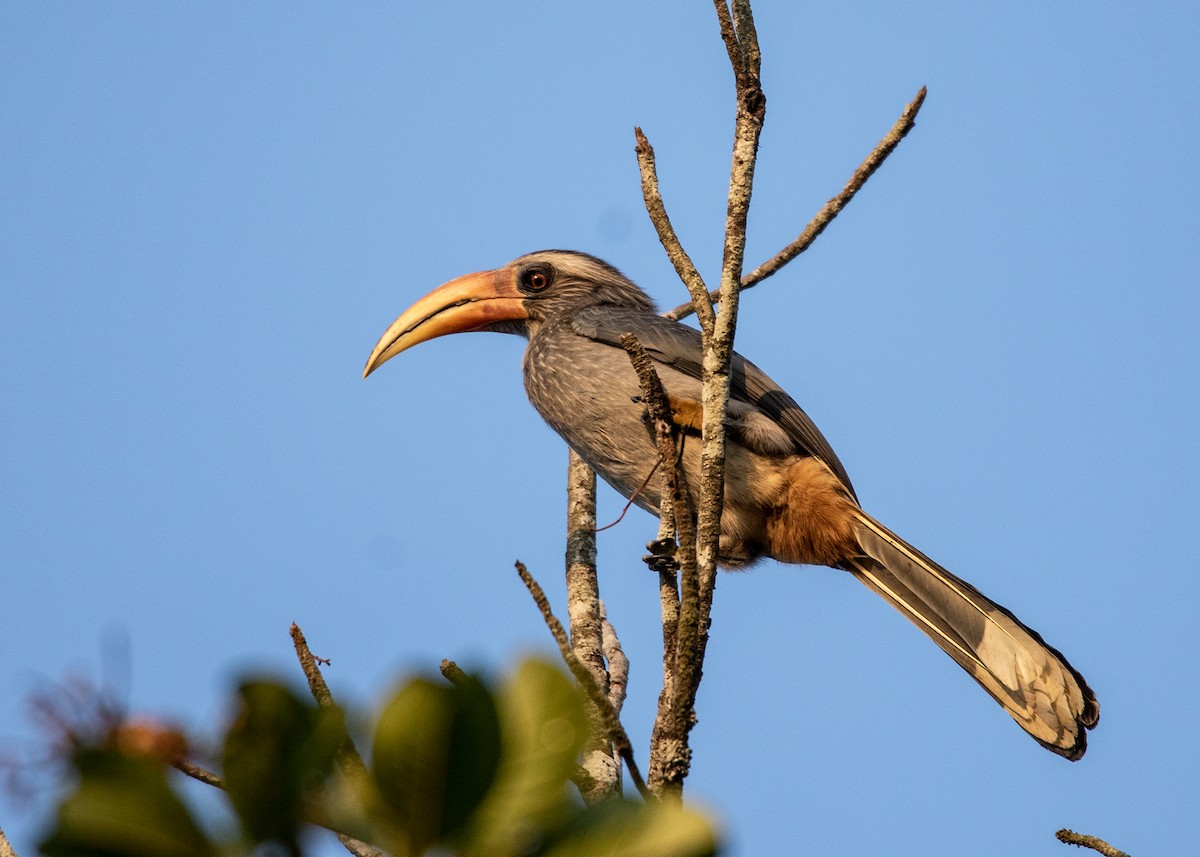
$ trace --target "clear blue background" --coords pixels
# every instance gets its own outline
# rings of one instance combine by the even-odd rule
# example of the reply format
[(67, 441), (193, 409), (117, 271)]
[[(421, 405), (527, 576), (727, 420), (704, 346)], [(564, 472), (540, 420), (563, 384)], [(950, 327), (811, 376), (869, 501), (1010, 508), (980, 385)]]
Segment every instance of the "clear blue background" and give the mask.
[[(215, 732), (233, 676), (250, 667), (295, 674), (287, 624), (300, 622), (341, 700), (366, 706), (406, 670), (433, 669), (443, 656), (496, 671), (526, 651), (550, 651), (549, 637), (511, 566), (524, 559), (562, 609), (564, 447), (523, 400), (519, 339), (484, 334), (437, 340), (401, 357), (364, 384), (358, 373), (377, 336), (408, 303), (442, 281), (545, 246), (586, 249), (618, 265), (668, 307), (684, 298), (642, 209), (632, 128), (641, 124), (657, 149), (663, 192), (681, 237), (706, 276), (717, 278), (732, 125), (730, 70), (710, 3), (7, 3), (0, 10), (0, 732), (6, 754), (37, 754), (42, 734), (23, 702), (43, 681), (80, 673), (112, 685), (133, 710), (177, 718), (200, 735)], [(966, 676), (887, 606), (839, 572), (769, 565), (720, 579), (688, 793), (718, 813), (733, 854), (1066, 854), (1051, 836), (1061, 825), (1103, 836), (1133, 853), (1178, 852), (1194, 827), (1200, 757), (1195, 736), (1197, 397), (1198, 35), (1194, 3), (757, 2), (768, 106), (751, 219), (750, 266), (776, 252), (837, 189), (923, 84), (930, 94), (914, 132), (812, 250), (744, 299), (739, 346), (800, 400), (840, 452), (868, 509), (1043, 631), (1092, 681), (1104, 709), (1087, 758), (1072, 766), (1029, 741)], [(601, 536), (603, 594), (635, 666), (625, 718), (643, 760), (654, 708), (660, 643), (656, 583), (638, 559), (655, 523), (640, 512)], [(0, 798), (0, 823), (26, 856), (53, 797), (49, 779), (26, 765), (37, 786), (30, 799)], [(599, 517), (615, 518), (621, 503), (605, 488)]]

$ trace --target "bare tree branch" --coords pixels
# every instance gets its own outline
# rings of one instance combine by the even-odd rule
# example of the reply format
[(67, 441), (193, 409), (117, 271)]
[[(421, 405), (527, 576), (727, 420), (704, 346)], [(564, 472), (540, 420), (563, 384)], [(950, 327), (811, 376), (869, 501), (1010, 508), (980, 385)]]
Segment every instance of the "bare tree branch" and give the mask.
[[(703, 354), (702, 439), (699, 500), (695, 512), (696, 540), (682, 538), (678, 553), (682, 564), (678, 588), (674, 574), (661, 572), (660, 589), (664, 628), (664, 684), (652, 738), (649, 774), (651, 789), (679, 795), (690, 765), (688, 740), (708, 637), (718, 564), (725, 467), (725, 422), (730, 386), (730, 371), (740, 292), (776, 272), (810, 245), (869, 178), (912, 126), (925, 94), (924, 88), (839, 194), (827, 202), (796, 240), (746, 277), (742, 276), (749, 206), (766, 101), (760, 85), (761, 54), (749, 0), (732, 0), (732, 12), (725, 0), (714, 0), (720, 31), (728, 53), (736, 87), (736, 113), (720, 288), (700, 295), (701, 278), (682, 249), (670, 223), (658, 187), (653, 150), (639, 128), (637, 150), (645, 203), (664, 247), (693, 300), (664, 315), (677, 319), (697, 311), (701, 329)], [(642, 383), (664, 464), (673, 449), (668, 427), (655, 412), (657, 376), (646, 357), (626, 342)], [(664, 498), (679, 497), (671, 485), (672, 468), (664, 467)], [(690, 501), (687, 515), (676, 514), (676, 524), (691, 524)], [(664, 515), (660, 528), (660, 539), (673, 532)]]
[[(590, 673), (597, 687), (611, 703), (610, 679), (604, 651), (600, 596), (596, 568), (596, 474), (579, 455), (570, 449), (567, 479), (567, 507), (566, 584), (571, 646), (575, 654)], [(576, 781), (585, 803), (595, 804), (621, 793), (621, 771), (619, 758), (615, 755), (603, 711), (589, 699), (588, 716), (592, 726), (580, 765), (586, 775)]]
[[(667, 395), (650, 358), (633, 334), (625, 334), (621, 341), (639, 378), (653, 436), (657, 444), (664, 481), (664, 495), (672, 509), (679, 538), (680, 588), (677, 594), (672, 573), (668, 592), (660, 579), (660, 594), (664, 601), (664, 685), (652, 734), (649, 768), (649, 784), (652, 791), (679, 799), (682, 792), (682, 784), (690, 768), (689, 734), (694, 721), (692, 710), (699, 682), (706, 636), (700, 603), (700, 576), (696, 560), (696, 535), (690, 490), (681, 465), (681, 448), (677, 446)], [(674, 532), (662, 527), (659, 535), (673, 536)]]
[(212, 787), (224, 790), (224, 782), (220, 776), (187, 759), (180, 757), (170, 763), (173, 767), (190, 777)]
[(648, 213), (663, 246), (678, 275), (687, 288), (693, 300), (692, 311), (696, 312), (701, 330), (711, 335), (715, 318), (711, 297), (703, 280), (691, 259), (683, 248), (667, 214), (658, 183), (654, 151), (640, 127), (635, 127), (636, 151), (641, 177), (643, 196)]
[[(311, 819), (312, 823), (322, 826), (334, 833), (348, 852), (358, 857), (387, 857), (386, 853), (369, 844), (343, 833), (336, 831), (325, 820)], [(179, 758), (171, 762), (172, 766), (189, 777), (212, 787), (224, 790), (225, 786), (223, 779), (218, 775), (191, 761), (183, 758)], [(4, 853), (0, 850), (0, 857), (4, 857)]]
[[(296, 653), (312, 694), (317, 704), (324, 707), (336, 705), (331, 692), (320, 671), (319, 664), (322, 660), (313, 655), (301, 630), (296, 623), (291, 623), (290, 632)], [(370, 776), (365, 764), (348, 733), (338, 753), (338, 761), (344, 775), (351, 780)], [(348, 852), (356, 857), (387, 857), (386, 853), (369, 844), (347, 834), (333, 830), (339, 841)]]
[(720, 304), (712, 334), (703, 338), (703, 416), (700, 495), (697, 512), (697, 560), (700, 576), (700, 609), (705, 637), (717, 572), (725, 467), (725, 419), (730, 386), (730, 373), (749, 210), (758, 145), (767, 104), (756, 72), (760, 58), (752, 14), (747, 0), (734, 3), (732, 20), (724, 0), (714, 0), (723, 38), (728, 49), (736, 83), (737, 103), (719, 300)]
[(741, 46), (738, 41), (732, 16), (725, 0), (714, 0), (714, 4), (717, 14), (721, 35), (726, 47), (730, 62), (735, 74), (735, 81), (746, 73), (746, 59)]
[(566, 565), (566, 580), (572, 649), (592, 674), (598, 686), (607, 692), (608, 676), (603, 651), (598, 582), (596, 572), (596, 514), (595, 510), (596, 480), (594, 472), (572, 449), (569, 453)]
[(640, 129), (636, 129), (638, 159), (646, 208), (672, 263), (691, 294), (701, 329), (702, 363), (702, 426), (698, 504), (694, 508), (680, 464), (682, 448), (677, 446), (666, 397), (651, 361), (632, 335), (621, 339), (639, 376), (664, 471), (660, 539), (672, 533), (665, 509), (672, 508), (679, 544), (676, 554), (681, 567), (677, 590), (675, 575), (660, 571), (660, 594), (664, 624), (664, 684), (653, 734), (649, 772), (652, 790), (678, 798), (691, 763), (687, 737), (695, 720), (694, 707), (706, 649), (718, 565), (725, 468), (725, 421), (749, 206), (759, 139), (766, 101), (759, 83), (761, 56), (749, 0), (733, 0), (732, 12), (725, 0), (714, 0), (718, 23), (734, 75), (736, 90), (736, 114), (719, 298), (721, 311), (713, 313), (711, 297), (669, 223), (658, 187), (653, 149)]
[(449, 659), (443, 659), (440, 664), (440, 672), (451, 684), (458, 685), (465, 683), (468, 679), (467, 673), (460, 668), (455, 662)]
[[(725, 419), (730, 387), (730, 373), (745, 236), (758, 143), (766, 102), (759, 84), (760, 54), (748, 1), (735, 2), (732, 15), (724, 0), (713, 1), (735, 79), (737, 103), (719, 297), (720, 307), (710, 328), (702, 324), (702, 397), (701, 467), (694, 540), (691, 536), (690, 500), (677, 496), (675, 522), (681, 536), (678, 611), (673, 642), (664, 626), (664, 650), (674, 642), (673, 672), (665, 671), (663, 693), (660, 697), (660, 717), (652, 740), (663, 755), (651, 769), (652, 782), (666, 793), (679, 796), (691, 763), (688, 737), (695, 720), (694, 704), (702, 674), (717, 574), (725, 469)], [(659, 583), (665, 619), (673, 606), (674, 582), (664, 579)], [(670, 447), (660, 417), (653, 413), (663, 457)], [(695, 305), (705, 305), (708, 299), (702, 300), (688, 286)], [(676, 489), (680, 494), (688, 488), (685, 480), (678, 479)], [(644, 387), (648, 386), (647, 372), (638, 372)], [(670, 699), (669, 710), (664, 711), (664, 700)]]
[[(745, 291), (781, 270), (786, 264), (805, 251), (846, 206), (915, 125), (915, 120), (926, 96), (926, 88), (922, 87), (881, 141), (854, 172), (842, 190), (827, 201), (796, 238), (774, 256), (743, 277), (741, 290)], [(693, 302), (681, 304), (663, 315), (676, 320), (685, 318), (693, 312)], [(709, 292), (709, 299), (719, 300), (719, 291)]]
[(1058, 840), (1064, 843), (1092, 849), (1107, 857), (1130, 857), (1130, 855), (1114, 847), (1103, 840), (1093, 836), (1082, 834), (1066, 829), (1061, 829), (1054, 834)]
[[(331, 692), (321, 673), (317, 658), (313, 655), (301, 630), (296, 623), (291, 623), (290, 632), (296, 653), (306, 677), (311, 693), (318, 705), (325, 707), (336, 705)], [(347, 734), (338, 755), (339, 765), (346, 776), (353, 778), (367, 775), (367, 768), (359, 752), (348, 734)]]
[(755, 78), (759, 78), (761, 71), (761, 54), (751, 8), (749, 0), (733, 0), (733, 15), (746, 63), (748, 73)]
[(331, 693), (319, 669), (318, 661), (322, 659), (327, 666), (330, 662), (313, 655), (300, 628), (296, 623), (292, 623), (289, 630), (297, 656), (315, 701), (322, 706), (334, 705), (334, 701)]

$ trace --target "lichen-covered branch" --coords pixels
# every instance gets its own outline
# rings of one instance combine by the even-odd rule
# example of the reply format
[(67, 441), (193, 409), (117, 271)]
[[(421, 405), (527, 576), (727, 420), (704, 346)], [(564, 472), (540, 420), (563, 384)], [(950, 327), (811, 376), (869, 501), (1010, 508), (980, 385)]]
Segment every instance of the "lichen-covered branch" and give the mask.
[(170, 761), (172, 766), (189, 777), (212, 787), (224, 790), (225, 786), (221, 777), (215, 773), (194, 762), (182, 757)]
[[(289, 629), (296, 653), (314, 699), (321, 706), (332, 706), (336, 704), (320, 670), (319, 659), (313, 655), (299, 626), (294, 622)], [(338, 761), (343, 773), (349, 778), (369, 777), (365, 763), (348, 734), (338, 755)], [(356, 857), (386, 857), (385, 853), (371, 845), (347, 834), (334, 831), (339, 841), (348, 852)], [(209, 773), (195, 765), (197, 772), (184, 771), (197, 778), (199, 773)], [(209, 783), (222, 787), (218, 779), (217, 783)]]
[[(313, 806), (314, 816), (309, 821), (333, 832), (346, 850), (355, 857), (388, 857), (384, 852), (363, 841), (334, 829), (324, 817), (317, 817), (316, 806)], [(172, 766), (189, 777), (214, 788), (225, 790), (224, 780), (217, 774), (187, 759), (179, 758), (171, 762)], [(6, 857), (1, 849), (0, 857)]]
[[(290, 627), (290, 632), (296, 653), (314, 699), (320, 706), (334, 706), (335, 702), (319, 668), (318, 659), (313, 655), (301, 630), (294, 622)], [(346, 776), (351, 777), (367, 776), (367, 768), (359, 752), (348, 734), (338, 755), (339, 765)]]
[(694, 704), (702, 672), (719, 560), (720, 524), (723, 507), (725, 455), (725, 423), (747, 223), (759, 137), (765, 112), (765, 99), (759, 81), (761, 56), (749, 0), (734, 0), (731, 10), (726, 0), (714, 0), (720, 31), (728, 53), (736, 88), (736, 112), (720, 287), (715, 295), (721, 307), (714, 313), (711, 297), (672, 229), (659, 191), (653, 149), (638, 128), (638, 159), (647, 210), (672, 263), (690, 292), (701, 328), (702, 366), (702, 418), (699, 493), (694, 505), (688, 484), (680, 469), (680, 455), (664, 391), (649, 358), (631, 335), (622, 340), (639, 375), (664, 474), (662, 537), (673, 533), (665, 509), (672, 508), (678, 539), (679, 576), (660, 571), (664, 642), (664, 684), (653, 734), (649, 776), (653, 791), (678, 797), (691, 764), (687, 738), (695, 721)]
[(451, 659), (443, 659), (440, 663), (440, 671), (444, 678), (453, 685), (460, 686), (467, 682), (469, 678), (468, 674)]
[(654, 150), (640, 127), (635, 127), (636, 151), (640, 171), (643, 196), (647, 211), (667, 255), (692, 298), (692, 307), (702, 331), (711, 336), (715, 318), (711, 297), (703, 280), (691, 259), (683, 248), (667, 214), (659, 188)]
[(697, 539), (691, 493), (681, 465), (681, 455), (671, 417), (667, 395), (651, 360), (634, 335), (626, 334), (621, 340), (639, 380), (651, 430), (657, 445), (664, 482), (663, 506), (673, 509), (675, 532), (661, 527), (659, 535), (671, 538), (678, 532), (679, 590), (675, 589), (675, 575), (660, 582), (664, 608), (664, 684), (652, 733), (648, 778), (649, 789), (658, 794), (678, 798), (690, 767), (689, 734), (694, 723), (693, 708), (702, 672), (703, 657), (707, 640), (707, 629), (701, 605), (701, 580), (697, 560)]
[(749, 0), (713, 0), (717, 20), (735, 83), (735, 118), (719, 289), (708, 291), (670, 223), (658, 183), (655, 153), (641, 129), (635, 129), (644, 202), (664, 249), (693, 300), (664, 315), (677, 320), (696, 312), (701, 332), (701, 450), (695, 505), (679, 466), (681, 438), (673, 426), (667, 402), (651, 360), (631, 336), (622, 340), (639, 376), (662, 471), (659, 539), (679, 535), (679, 573), (660, 571), (664, 653), (664, 681), (652, 737), (648, 777), (652, 791), (678, 797), (690, 766), (689, 732), (695, 720), (694, 706), (707, 644), (719, 559), (725, 471), (725, 426), (740, 292), (773, 274), (806, 249), (848, 203), (912, 127), (925, 95), (924, 88), (838, 194), (829, 200), (793, 242), (748, 275), (743, 275), (746, 232), (759, 142), (767, 102), (761, 86), (761, 51)]
[(731, 20), (724, 0), (714, 0), (723, 38), (728, 49), (736, 85), (736, 111), (718, 311), (711, 336), (703, 337), (703, 415), (700, 492), (697, 511), (697, 562), (699, 567), (701, 616), (706, 634), (718, 563), (720, 522), (723, 506), (725, 454), (725, 419), (730, 387), (730, 374), (748, 217), (759, 139), (765, 114), (766, 100), (761, 88), (758, 71), (761, 62), (756, 31), (748, 0), (735, 0)]
[[(610, 680), (604, 649), (600, 598), (596, 567), (596, 474), (572, 449), (569, 453), (567, 481), (567, 508), (566, 583), (571, 648), (590, 673), (598, 689), (611, 701)], [(603, 711), (588, 699), (588, 714), (592, 727), (581, 761), (581, 767), (587, 776), (579, 779), (581, 795), (587, 803), (597, 803), (621, 792), (620, 763), (615, 756)]]
[(1061, 829), (1054, 834), (1058, 840), (1064, 843), (1092, 849), (1107, 857), (1131, 857), (1127, 853), (1116, 848), (1098, 837), (1077, 833), (1068, 829)]

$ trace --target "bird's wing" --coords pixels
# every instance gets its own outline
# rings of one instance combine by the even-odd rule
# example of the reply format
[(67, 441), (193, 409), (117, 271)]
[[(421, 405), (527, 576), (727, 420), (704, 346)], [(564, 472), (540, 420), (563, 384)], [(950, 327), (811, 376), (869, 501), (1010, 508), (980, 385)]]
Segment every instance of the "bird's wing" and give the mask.
[[(571, 324), (577, 334), (616, 347), (621, 347), (621, 336), (633, 332), (643, 347), (654, 360), (695, 379), (702, 379), (702, 351), (699, 331), (675, 321), (642, 311), (610, 306), (598, 306), (581, 309), (572, 316)], [(814, 456), (826, 464), (853, 495), (853, 488), (847, 472), (828, 442), (814, 423), (798, 404), (765, 373), (740, 355), (735, 353), (732, 366), (731, 398), (754, 406), (782, 427), (795, 444), (799, 453)]]

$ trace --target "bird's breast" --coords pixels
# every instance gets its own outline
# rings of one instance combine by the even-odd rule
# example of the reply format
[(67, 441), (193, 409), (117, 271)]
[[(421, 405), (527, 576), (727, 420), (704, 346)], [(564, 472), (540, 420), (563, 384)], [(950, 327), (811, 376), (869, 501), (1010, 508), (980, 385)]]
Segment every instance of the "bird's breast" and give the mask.
[[(637, 379), (625, 351), (564, 331), (532, 336), (524, 358), (524, 378), (528, 398), (543, 418), (605, 481), (627, 497), (639, 488), (654, 467), (658, 456), (643, 419), (644, 407), (634, 400), (641, 394)], [(657, 512), (658, 502), (657, 479), (639, 495), (639, 505)]]

